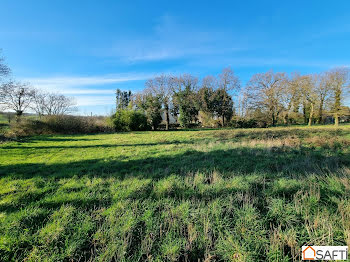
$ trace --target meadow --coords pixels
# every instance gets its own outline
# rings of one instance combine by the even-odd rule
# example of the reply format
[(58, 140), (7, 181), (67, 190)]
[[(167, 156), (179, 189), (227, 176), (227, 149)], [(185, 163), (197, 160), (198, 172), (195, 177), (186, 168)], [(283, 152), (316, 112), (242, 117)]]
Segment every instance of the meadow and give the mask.
[(88, 135), (62, 135), (40, 136), (0, 144), (0, 260), (5, 261), (226, 261), (300, 261), (301, 245), (350, 245), (350, 124), (336, 128), (331, 126), (299, 127), (280, 127), (264, 129), (242, 129), (155, 131)]

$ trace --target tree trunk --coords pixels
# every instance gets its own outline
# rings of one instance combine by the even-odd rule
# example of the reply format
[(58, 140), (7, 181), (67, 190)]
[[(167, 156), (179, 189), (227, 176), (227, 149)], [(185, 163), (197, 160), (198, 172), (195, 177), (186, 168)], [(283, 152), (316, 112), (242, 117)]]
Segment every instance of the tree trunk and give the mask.
[(310, 113), (309, 117), (308, 126), (311, 126), (312, 124), (314, 109), (314, 105), (312, 102), (310, 105)]
[(16, 122), (19, 122), (23, 113), (23, 111), (21, 110), (16, 110)]
[(169, 130), (169, 121), (170, 123), (169, 116), (169, 108), (167, 104), (165, 107), (165, 114), (166, 126), (166, 130)]
[(289, 115), (287, 112), (284, 118), (284, 124), (289, 125)]
[(307, 121), (306, 110), (306, 106), (307, 105), (303, 104), (303, 110), (304, 122), (306, 125)]
[(335, 126), (338, 126), (339, 124), (339, 113), (341, 106), (341, 89), (337, 89), (335, 92), (335, 99), (334, 110)]
[(318, 114), (319, 118), (318, 119), (318, 124), (322, 124), (323, 120), (323, 100), (321, 100), (320, 103)]
[(222, 125), (224, 128), (225, 120), (224, 122), (225, 118), (223, 114), (222, 117)]
[(334, 117), (335, 123), (334, 121), (335, 126), (339, 126), (339, 116), (337, 112), (336, 114), (335, 112)]

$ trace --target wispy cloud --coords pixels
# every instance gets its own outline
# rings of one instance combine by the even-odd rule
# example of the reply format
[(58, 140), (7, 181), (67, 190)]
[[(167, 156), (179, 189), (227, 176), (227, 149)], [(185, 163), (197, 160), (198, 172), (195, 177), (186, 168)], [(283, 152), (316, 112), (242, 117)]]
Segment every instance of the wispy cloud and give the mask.
[(110, 84), (117, 83), (133, 81), (144, 80), (150, 78), (155, 74), (121, 74), (119, 75), (113, 75), (91, 76), (76, 76), (46, 77), (28, 78), (24, 78), (21, 80), (31, 83), (35, 87), (47, 91), (54, 92), (58, 92), (69, 95), (93, 95), (91, 94), (101, 95), (112, 94), (114, 91), (114, 89), (104, 88), (91, 88), (99, 86), (98, 87)]
[(277, 66), (308, 68), (317, 68), (325, 70), (335, 67), (344, 66), (349, 66), (346, 61), (329, 61), (315, 60), (300, 58), (300, 59), (285, 57), (281, 57), (277, 58), (273, 57), (221, 57), (211, 58), (203, 57), (187, 63), (188, 66), (194, 66), (198, 67), (205, 66), (205, 67), (212, 66), (233, 66), (234, 68), (253, 67), (273, 67)]
[(144, 80), (154, 76), (153, 72), (149, 74), (143, 73), (130, 73), (128, 74), (120, 74), (93, 76), (64, 76), (42, 77), (22, 78), (22, 81), (31, 83), (30, 84), (34, 87), (44, 91), (64, 94), (68, 96), (74, 97), (78, 107), (81, 106), (89, 106), (110, 105), (114, 104), (114, 99), (115, 85), (111, 85), (109, 84), (124, 83), (134, 81)]
[(75, 99), (78, 106), (94, 106), (107, 105), (111, 105), (115, 103), (115, 97), (112, 95), (106, 96), (108, 95), (92, 96), (87, 96), (84, 95), (80, 96), (76, 96)]
[(236, 52), (246, 49), (229, 44), (235, 42), (230, 38), (228, 33), (208, 29), (204, 31), (181, 22), (173, 16), (165, 15), (158, 20), (158, 22), (149, 35), (137, 36), (129, 36), (125, 37), (119, 41), (112, 47), (107, 48), (103, 52), (101, 49), (96, 51), (99, 54), (118, 57), (122, 60), (129, 62), (156, 61), (169, 59), (186, 58), (202, 55), (211, 55)]

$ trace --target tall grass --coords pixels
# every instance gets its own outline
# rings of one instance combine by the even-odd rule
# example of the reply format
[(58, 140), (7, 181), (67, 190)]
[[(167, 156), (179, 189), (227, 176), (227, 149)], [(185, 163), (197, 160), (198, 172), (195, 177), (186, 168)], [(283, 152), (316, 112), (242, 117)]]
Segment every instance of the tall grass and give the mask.
[(330, 127), (298, 128), (288, 128), (155, 132), (138, 132), (114, 134), (76, 136), (39, 136), (20, 142), (3, 143), (0, 148), (0, 260), (5, 261), (222, 261), (300, 261), (301, 245), (350, 245), (350, 125), (335, 129)]

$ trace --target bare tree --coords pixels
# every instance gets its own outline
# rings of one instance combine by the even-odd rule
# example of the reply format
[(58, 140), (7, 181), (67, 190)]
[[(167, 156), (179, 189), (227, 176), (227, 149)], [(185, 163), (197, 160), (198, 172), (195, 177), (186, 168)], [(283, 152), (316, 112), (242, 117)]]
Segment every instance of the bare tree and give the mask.
[[(238, 93), (238, 92), (240, 88), (240, 83), (239, 78), (235, 75), (233, 70), (229, 67), (225, 67), (222, 71), (218, 78), (218, 90), (215, 91), (219, 94), (221, 94), (220, 96), (222, 101), (220, 101), (221, 107), (223, 108), (218, 108), (218, 111), (222, 113), (218, 114), (221, 116), (222, 120), (222, 124), (224, 127), (225, 123), (225, 115), (230, 115), (232, 116), (233, 104), (232, 98), (230, 94), (228, 93)], [(228, 112), (232, 112), (230, 113), (228, 114)]]
[(33, 92), (32, 97), (33, 100), (31, 106), (30, 104), (30, 108), (36, 112), (38, 115), (40, 119), (41, 117), (41, 116), (45, 115), (47, 94), (39, 90), (35, 89)]
[(1, 48), (0, 51), (0, 81), (5, 77), (9, 75), (11, 71), (9, 67), (5, 64), (4, 59), (5, 58), (1, 56)]
[(315, 82), (315, 91), (317, 95), (318, 103), (318, 119), (317, 121), (320, 125), (323, 121), (323, 118), (325, 105), (328, 100), (329, 100), (331, 93), (332, 89), (331, 82), (331, 74), (328, 72), (324, 72), (326, 73), (322, 73), (315, 76), (316, 77)]
[(283, 92), (282, 96), (284, 109), (284, 122), (285, 124), (289, 124), (290, 118), (290, 114), (294, 113), (298, 113), (301, 101), (302, 95), (302, 88), (300, 84), (301, 75), (298, 73), (292, 73), (291, 77), (287, 79), (286, 83), (283, 86)]
[(349, 68), (343, 67), (341, 68), (336, 68), (330, 71), (329, 74), (329, 79), (332, 90), (332, 111), (334, 116), (335, 124), (337, 127), (339, 124), (339, 118), (342, 113), (342, 109), (343, 109), (342, 103), (344, 99), (345, 94), (349, 91)]
[[(31, 87), (29, 84), (25, 83), (17, 82), (12, 80), (12, 81), (7, 82), (0, 85), (0, 107), (5, 110), (13, 110), (16, 114), (18, 120), (22, 115), (24, 111), (30, 108), (36, 112), (40, 116), (45, 114), (50, 115), (56, 115), (65, 114), (70, 112), (75, 109), (72, 107), (75, 103), (73, 99), (59, 94), (48, 93), (44, 93)], [(4, 59), (0, 56), (0, 80), (6, 76), (10, 73), (10, 69), (3, 63)]]
[(76, 109), (73, 107), (75, 103), (74, 99), (61, 94), (57, 94), (51, 93), (52, 94), (47, 94), (44, 98), (43, 102), (44, 112), (48, 115), (62, 115), (73, 112)]
[(170, 120), (169, 115), (171, 100), (173, 92), (173, 87), (174, 81), (172, 76), (162, 74), (162, 75), (158, 76), (153, 79), (148, 80), (145, 85), (146, 85), (146, 90), (147, 88), (149, 93), (150, 92), (159, 97), (162, 103), (162, 106), (164, 110), (166, 126), (166, 130), (169, 130), (169, 124)]
[(315, 81), (317, 80), (317, 76), (306, 75), (304, 76), (299, 77), (298, 82), (302, 91), (303, 97), (309, 104), (310, 106), (309, 118), (308, 122), (308, 126), (312, 125), (313, 118), (314, 116), (315, 106), (317, 102), (317, 94), (315, 90)]
[(224, 68), (219, 76), (218, 82), (220, 88), (224, 89), (226, 91), (238, 91), (240, 88), (240, 83), (239, 78), (235, 75), (233, 70), (229, 67), (225, 68)]
[(44, 115), (61, 115), (69, 113), (74, 111), (76, 109), (73, 107), (75, 104), (74, 98), (67, 97), (61, 94), (50, 93), (46, 93), (39, 90), (33, 90), (32, 95), (32, 102), (29, 107), (36, 112), (40, 117)]
[(184, 74), (179, 77), (179, 79), (180, 83), (183, 90), (187, 88), (188, 88), (194, 91), (198, 91), (198, 78), (190, 74)]
[(238, 112), (237, 112), (239, 117), (242, 118), (248, 115), (247, 95), (247, 94), (245, 89), (244, 89), (242, 90), (241, 90), (238, 96), (238, 107), (237, 105)]
[(214, 90), (218, 85), (217, 80), (214, 76), (210, 75), (206, 76), (205, 76), (202, 81), (202, 88), (205, 87), (203, 88), (208, 88)]
[(278, 115), (282, 112), (283, 108), (283, 104), (281, 99), (283, 94), (283, 87), (286, 82), (286, 77), (285, 73), (274, 73), (273, 71), (269, 71), (265, 73), (260, 73), (253, 75), (248, 83), (246, 91), (247, 91), (247, 98), (249, 105), (250, 109), (258, 109), (262, 111), (267, 113), (270, 119), (273, 126), (277, 123)]
[(151, 93), (159, 97), (162, 103), (162, 107), (165, 117), (166, 126), (166, 130), (170, 129), (169, 128), (169, 124), (170, 120), (169, 114), (172, 113), (175, 117), (177, 109), (179, 103), (173, 100), (175, 93), (179, 93), (187, 88), (191, 89), (192, 91), (196, 89), (198, 83), (198, 79), (189, 74), (185, 74), (179, 77), (175, 77), (170, 75), (165, 75), (164, 74), (148, 80), (145, 84), (146, 88), (146, 92)]
[(2, 85), (0, 89), (0, 104), (3, 109), (8, 110), (14, 110), (18, 119), (23, 113), (30, 105), (32, 103), (34, 90), (28, 84), (17, 82), (11, 81)]

